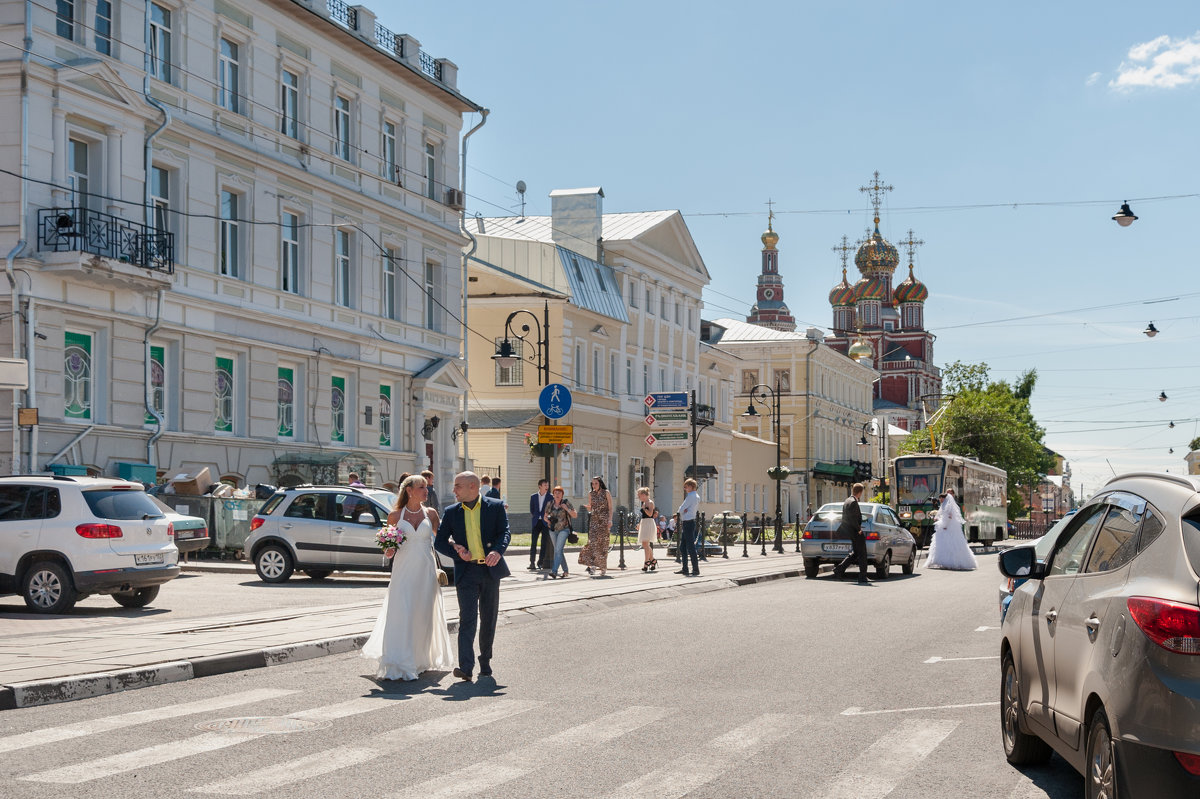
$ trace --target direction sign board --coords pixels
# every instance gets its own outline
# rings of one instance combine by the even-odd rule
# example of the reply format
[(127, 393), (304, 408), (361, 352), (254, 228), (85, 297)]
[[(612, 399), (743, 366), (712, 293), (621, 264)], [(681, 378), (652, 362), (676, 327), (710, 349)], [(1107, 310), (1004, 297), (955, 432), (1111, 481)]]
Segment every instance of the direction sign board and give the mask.
[(645, 417), (646, 424), (652, 428), (673, 429), (682, 429), (690, 427), (690, 415), (688, 411), (670, 411), (654, 410)]
[(539, 444), (573, 444), (573, 425), (539, 425), (538, 430), (537, 439)]
[(645, 397), (644, 404), (653, 411), (665, 409), (670, 410), (680, 410), (687, 409), (689, 404), (688, 394), (685, 390), (678, 392), (665, 392), (651, 393)]
[(572, 397), (568, 388), (562, 384), (552, 383), (544, 387), (539, 396), (539, 410), (549, 419), (559, 419), (564, 417), (570, 410), (572, 403)]
[(663, 431), (652, 433), (645, 438), (646, 444), (652, 448), (685, 448), (691, 445), (690, 431)]

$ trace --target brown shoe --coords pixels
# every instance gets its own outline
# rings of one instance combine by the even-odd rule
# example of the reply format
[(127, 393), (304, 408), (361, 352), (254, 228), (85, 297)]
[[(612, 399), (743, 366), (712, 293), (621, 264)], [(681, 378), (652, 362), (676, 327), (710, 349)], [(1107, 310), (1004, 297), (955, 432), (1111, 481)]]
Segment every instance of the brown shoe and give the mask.
[(471, 683), (473, 680), (472, 674), (457, 667), (453, 669), (453, 676), (465, 682)]

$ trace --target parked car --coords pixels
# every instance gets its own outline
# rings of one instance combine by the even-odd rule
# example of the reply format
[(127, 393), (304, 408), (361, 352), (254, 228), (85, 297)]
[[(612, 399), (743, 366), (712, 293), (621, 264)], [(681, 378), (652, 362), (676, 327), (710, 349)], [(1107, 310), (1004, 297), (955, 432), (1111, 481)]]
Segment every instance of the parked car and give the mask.
[(200, 517), (192, 516), (178, 512), (156, 496), (150, 497), (160, 509), (173, 527), (176, 546), (181, 554), (188, 553), (204, 549), (212, 542), (206, 520)]
[[(251, 521), (251, 531), (243, 546), (244, 553), (254, 564), (260, 578), (267, 583), (285, 582), (298, 568), (317, 581), (336, 571), (390, 571), (391, 561), (383, 557), (374, 536), (384, 524), (397, 496), (385, 490), (339, 486), (304, 486), (277, 490), (263, 505)], [(452, 580), (454, 565), (450, 559), (437, 552), (440, 566)]]
[[(869, 563), (874, 565), (877, 579), (887, 579), (892, 563), (901, 563), (904, 574), (912, 574), (915, 569), (917, 554), (916, 542), (911, 533), (901, 525), (892, 508), (888, 505), (873, 503), (860, 503), (863, 521), (862, 525)], [(852, 551), (850, 538), (839, 537), (838, 532), (842, 517), (842, 502), (823, 504), (804, 528), (801, 545), (805, 574), (810, 579), (817, 577), (821, 563), (838, 563)]]
[(1085, 777), (1086, 796), (1193, 797), (1200, 795), (1200, 576), (1200, 477), (1155, 473), (1133, 473), (1113, 478), (1065, 524), (1043, 564), (1031, 547), (1014, 548), (997, 559), (1005, 577), (1028, 579), (1016, 589), (1001, 628), (1001, 730), (1005, 757), (1016, 766), (1043, 763), (1055, 750)]
[[(1044, 535), (1036, 539), (1025, 541), (1013, 547), (1032, 547), (1035, 551), (1037, 560), (1043, 564), (1067, 521), (1077, 511), (1072, 509), (1061, 519), (1051, 526)], [(1007, 612), (1013, 592), (1028, 578), (1022, 577), (1018, 578), (1006, 578), (1002, 583), (999, 589), (999, 599), (1001, 618), (1002, 622)]]
[(161, 585), (179, 575), (178, 551), (174, 543), (172, 525), (139, 483), (105, 478), (35, 475), (0, 477), (0, 593), (19, 593), (33, 613), (66, 614), (79, 600), (93, 594), (110, 594), (122, 607), (145, 607), (157, 596)]

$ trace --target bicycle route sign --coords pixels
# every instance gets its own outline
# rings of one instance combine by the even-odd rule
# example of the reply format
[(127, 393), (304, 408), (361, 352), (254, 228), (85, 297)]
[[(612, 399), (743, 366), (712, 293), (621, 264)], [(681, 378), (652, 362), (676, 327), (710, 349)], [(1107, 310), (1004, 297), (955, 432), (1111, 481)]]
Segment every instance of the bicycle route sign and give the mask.
[(539, 396), (539, 410), (549, 419), (562, 419), (569, 411), (572, 404), (572, 397), (568, 388), (562, 384), (552, 383), (544, 387)]

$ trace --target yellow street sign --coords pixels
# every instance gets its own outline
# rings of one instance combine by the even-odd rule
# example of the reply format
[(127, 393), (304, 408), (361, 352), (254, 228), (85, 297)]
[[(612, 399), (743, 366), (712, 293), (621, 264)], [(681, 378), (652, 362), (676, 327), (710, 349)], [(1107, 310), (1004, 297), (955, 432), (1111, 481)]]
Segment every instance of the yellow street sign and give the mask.
[(547, 444), (573, 444), (573, 425), (539, 425), (538, 430), (538, 443)]

